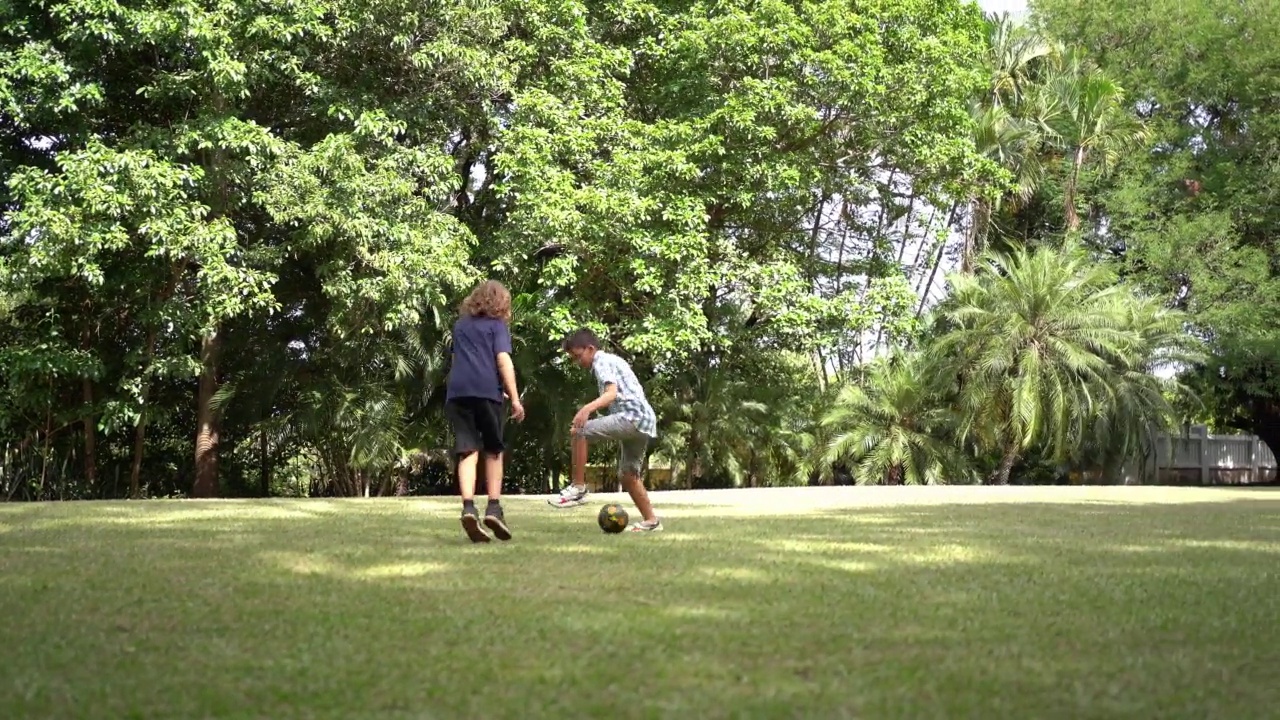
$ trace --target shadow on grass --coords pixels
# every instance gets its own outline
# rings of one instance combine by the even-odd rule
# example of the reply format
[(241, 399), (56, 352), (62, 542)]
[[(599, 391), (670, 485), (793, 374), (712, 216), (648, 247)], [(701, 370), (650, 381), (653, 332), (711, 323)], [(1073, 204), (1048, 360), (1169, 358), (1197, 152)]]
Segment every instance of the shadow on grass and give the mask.
[[(507, 514), (517, 537), (513, 543), (472, 546), (462, 538), (452, 503), (330, 503), (308, 513), (304, 503), (145, 506), (0, 515), (0, 617), (10, 618), (11, 642), (0, 650), (0, 663), (30, 680), (22, 696), (0, 696), (28, 717), (205, 716), (212, 702), (222, 713), (277, 717), (474, 716), (571, 717), (1258, 717), (1271, 712), (1280, 634), (1276, 629), (1280, 496), (1241, 501), (1147, 505), (1020, 503), (859, 508), (753, 518), (719, 516), (714, 507), (690, 504), (663, 534), (606, 536), (598, 531), (590, 508), (558, 514), (532, 501), (511, 501)], [(474, 694), (453, 688), (461, 668), (480, 668), (498, 684)]]

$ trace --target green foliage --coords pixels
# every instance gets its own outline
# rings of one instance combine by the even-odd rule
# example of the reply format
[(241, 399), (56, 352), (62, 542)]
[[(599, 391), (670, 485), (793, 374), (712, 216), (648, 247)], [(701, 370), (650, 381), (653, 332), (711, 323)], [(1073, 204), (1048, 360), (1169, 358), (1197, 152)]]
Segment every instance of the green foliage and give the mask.
[(817, 464), (823, 432), (815, 420), (831, 394), (818, 389), (815, 369), (802, 355), (759, 355), (742, 364), (730, 364), (687, 372), (675, 392), (661, 386), (656, 408), (663, 423), (655, 454), (672, 462), (687, 479), (688, 487), (752, 487), (808, 483)]
[(947, 401), (945, 388), (920, 355), (909, 354), (872, 363), (862, 383), (848, 383), (840, 391), (832, 407), (823, 417), (823, 425), (834, 435), (822, 459), (824, 475), (830, 476), (837, 465), (849, 465), (858, 484), (938, 484), (963, 483), (976, 478), (972, 465), (956, 441), (961, 419)]
[[(960, 454), (1015, 437), (1019, 448), (1124, 455), (1163, 396), (1141, 364), (1180, 331), (1142, 309), (1119, 325), (1152, 338), (1099, 357), (1124, 383), (1107, 390), (1109, 416), (1093, 390), (1070, 395), (1071, 408), (1035, 400), (1066, 376), (1033, 367), (1019, 334), (947, 347), (946, 354), (1023, 364), (1026, 384), (992, 392), (1017, 420), (982, 426), (965, 391), (916, 383), (896, 365), (867, 365), (873, 357), (932, 345), (925, 310), (958, 229), (964, 270), (984, 247), (1054, 246), (1084, 208), (1091, 248), (1108, 245), (1094, 204), (1106, 183), (1109, 203), (1142, 203), (1147, 185), (1132, 182), (1133, 148), (1147, 128), (1128, 112), (1136, 96), (1107, 63), (956, 0), (676, 3), (495, 0), (425, 5), (393, 0), (257, 5), (163, 1), (142, 6), (69, 0), (0, 6), (0, 439), (24, 458), (22, 479), (0, 474), (5, 491), (23, 497), (121, 495), (137, 467), (137, 495), (188, 494), (222, 456), (225, 493), (381, 494), (447, 486), (448, 436), (441, 412), (454, 304), (478, 278), (499, 277), (514, 291), (515, 364), (530, 419), (511, 430), (510, 488), (547, 490), (566, 474), (568, 420), (593, 391), (589, 376), (562, 363), (555, 345), (565, 331), (586, 324), (635, 365), (661, 415), (656, 452), (687, 486), (748, 486), (835, 481), (834, 464), (858, 463), (857, 481), (956, 482), (969, 478)], [(1143, 263), (1171, 262), (1205, 225), (1151, 220), (1134, 211), (1111, 225), (1142, 240)], [(1188, 302), (1266, 280), (1264, 271), (1238, 269), (1220, 288), (1202, 276)], [(1196, 253), (1196, 263), (1263, 262), (1257, 243), (1229, 254)], [(1043, 277), (1035, 292), (1076, 300), (1077, 276)], [(993, 318), (1016, 304), (1014, 296), (983, 280)], [(1208, 209), (1232, 238), (1252, 221), (1222, 208)], [(1094, 383), (1103, 366), (1081, 360), (1074, 383)], [(1142, 233), (1169, 231), (1168, 255)], [(191, 448), (196, 433), (213, 447), (197, 461)]]
[(953, 276), (953, 292), (941, 312), (948, 329), (929, 349), (939, 367), (957, 380), (958, 405), (962, 416), (961, 433), (982, 449), (999, 450), (1004, 454), (999, 480), (1007, 483), (1010, 466), (1024, 450), (1042, 443), (1056, 460), (1066, 459), (1088, 444), (1108, 446), (1144, 427), (1168, 425), (1174, 413), (1159, 379), (1150, 372), (1167, 361), (1189, 359), (1190, 344), (1181, 314), (1135, 295), (1132, 289), (1117, 282), (1114, 269), (1079, 252), (1063, 252), (1046, 249), (984, 256), (978, 274)]
[(1272, 70), (1280, 60), (1280, 50), (1258, 33), (1280, 22), (1280, 9), (1274, 3), (1240, 3), (1227, 0), (1155, 0), (1121, 10), (1110, 3), (1038, 0), (1035, 5), (1046, 28), (1087, 48), (1106, 72), (1121, 80), (1132, 99), (1131, 105), (1152, 131), (1152, 152), (1124, 157), (1118, 176), (1095, 196), (1096, 214), (1107, 219), (1107, 231), (1098, 241), (1121, 257), (1128, 280), (1186, 310), (1214, 356), (1206, 364), (1190, 368), (1191, 380), (1203, 390), (1213, 424), (1226, 424), (1261, 434), (1273, 448), (1280, 447), (1280, 435), (1273, 430), (1280, 415), (1277, 389), (1264, 379), (1277, 360), (1274, 317), (1280, 308), (1280, 281), (1276, 273), (1274, 238), (1280, 229), (1280, 200), (1275, 153), (1280, 134), (1276, 102), (1280, 81)]

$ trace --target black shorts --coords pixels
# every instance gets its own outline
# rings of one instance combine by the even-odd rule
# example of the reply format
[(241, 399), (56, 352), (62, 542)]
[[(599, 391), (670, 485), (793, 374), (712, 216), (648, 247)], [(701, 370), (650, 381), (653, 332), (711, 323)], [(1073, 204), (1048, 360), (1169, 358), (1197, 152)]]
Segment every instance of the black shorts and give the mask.
[(482, 398), (455, 398), (445, 403), (445, 415), (449, 423), (455, 439), (455, 452), (460, 455), (483, 450), (489, 454), (498, 454), (504, 451), (503, 437), (505, 422), (504, 407), (502, 403)]

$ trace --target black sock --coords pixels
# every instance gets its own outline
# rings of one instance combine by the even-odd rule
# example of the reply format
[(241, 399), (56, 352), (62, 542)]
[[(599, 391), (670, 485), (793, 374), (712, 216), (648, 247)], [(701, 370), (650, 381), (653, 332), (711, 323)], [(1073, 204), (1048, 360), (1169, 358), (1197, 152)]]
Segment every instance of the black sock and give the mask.
[(499, 499), (490, 498), (488, 500), (487, 509), (500, 509), (501, 505)]
[(463, 510), (475, 510), (474, 499), (463, 499)]

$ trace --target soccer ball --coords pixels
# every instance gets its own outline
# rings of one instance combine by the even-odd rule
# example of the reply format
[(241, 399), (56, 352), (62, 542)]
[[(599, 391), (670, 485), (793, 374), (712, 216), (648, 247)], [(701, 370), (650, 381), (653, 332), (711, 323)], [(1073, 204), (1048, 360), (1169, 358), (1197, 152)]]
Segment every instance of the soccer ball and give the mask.
[(607, 533), (619, 533), (624, 531), (628, 525), (628, 514), (622, 506), (615, 504), (608, 504), (601, 507), (598, 516), (598, 523), (602, 530)]

